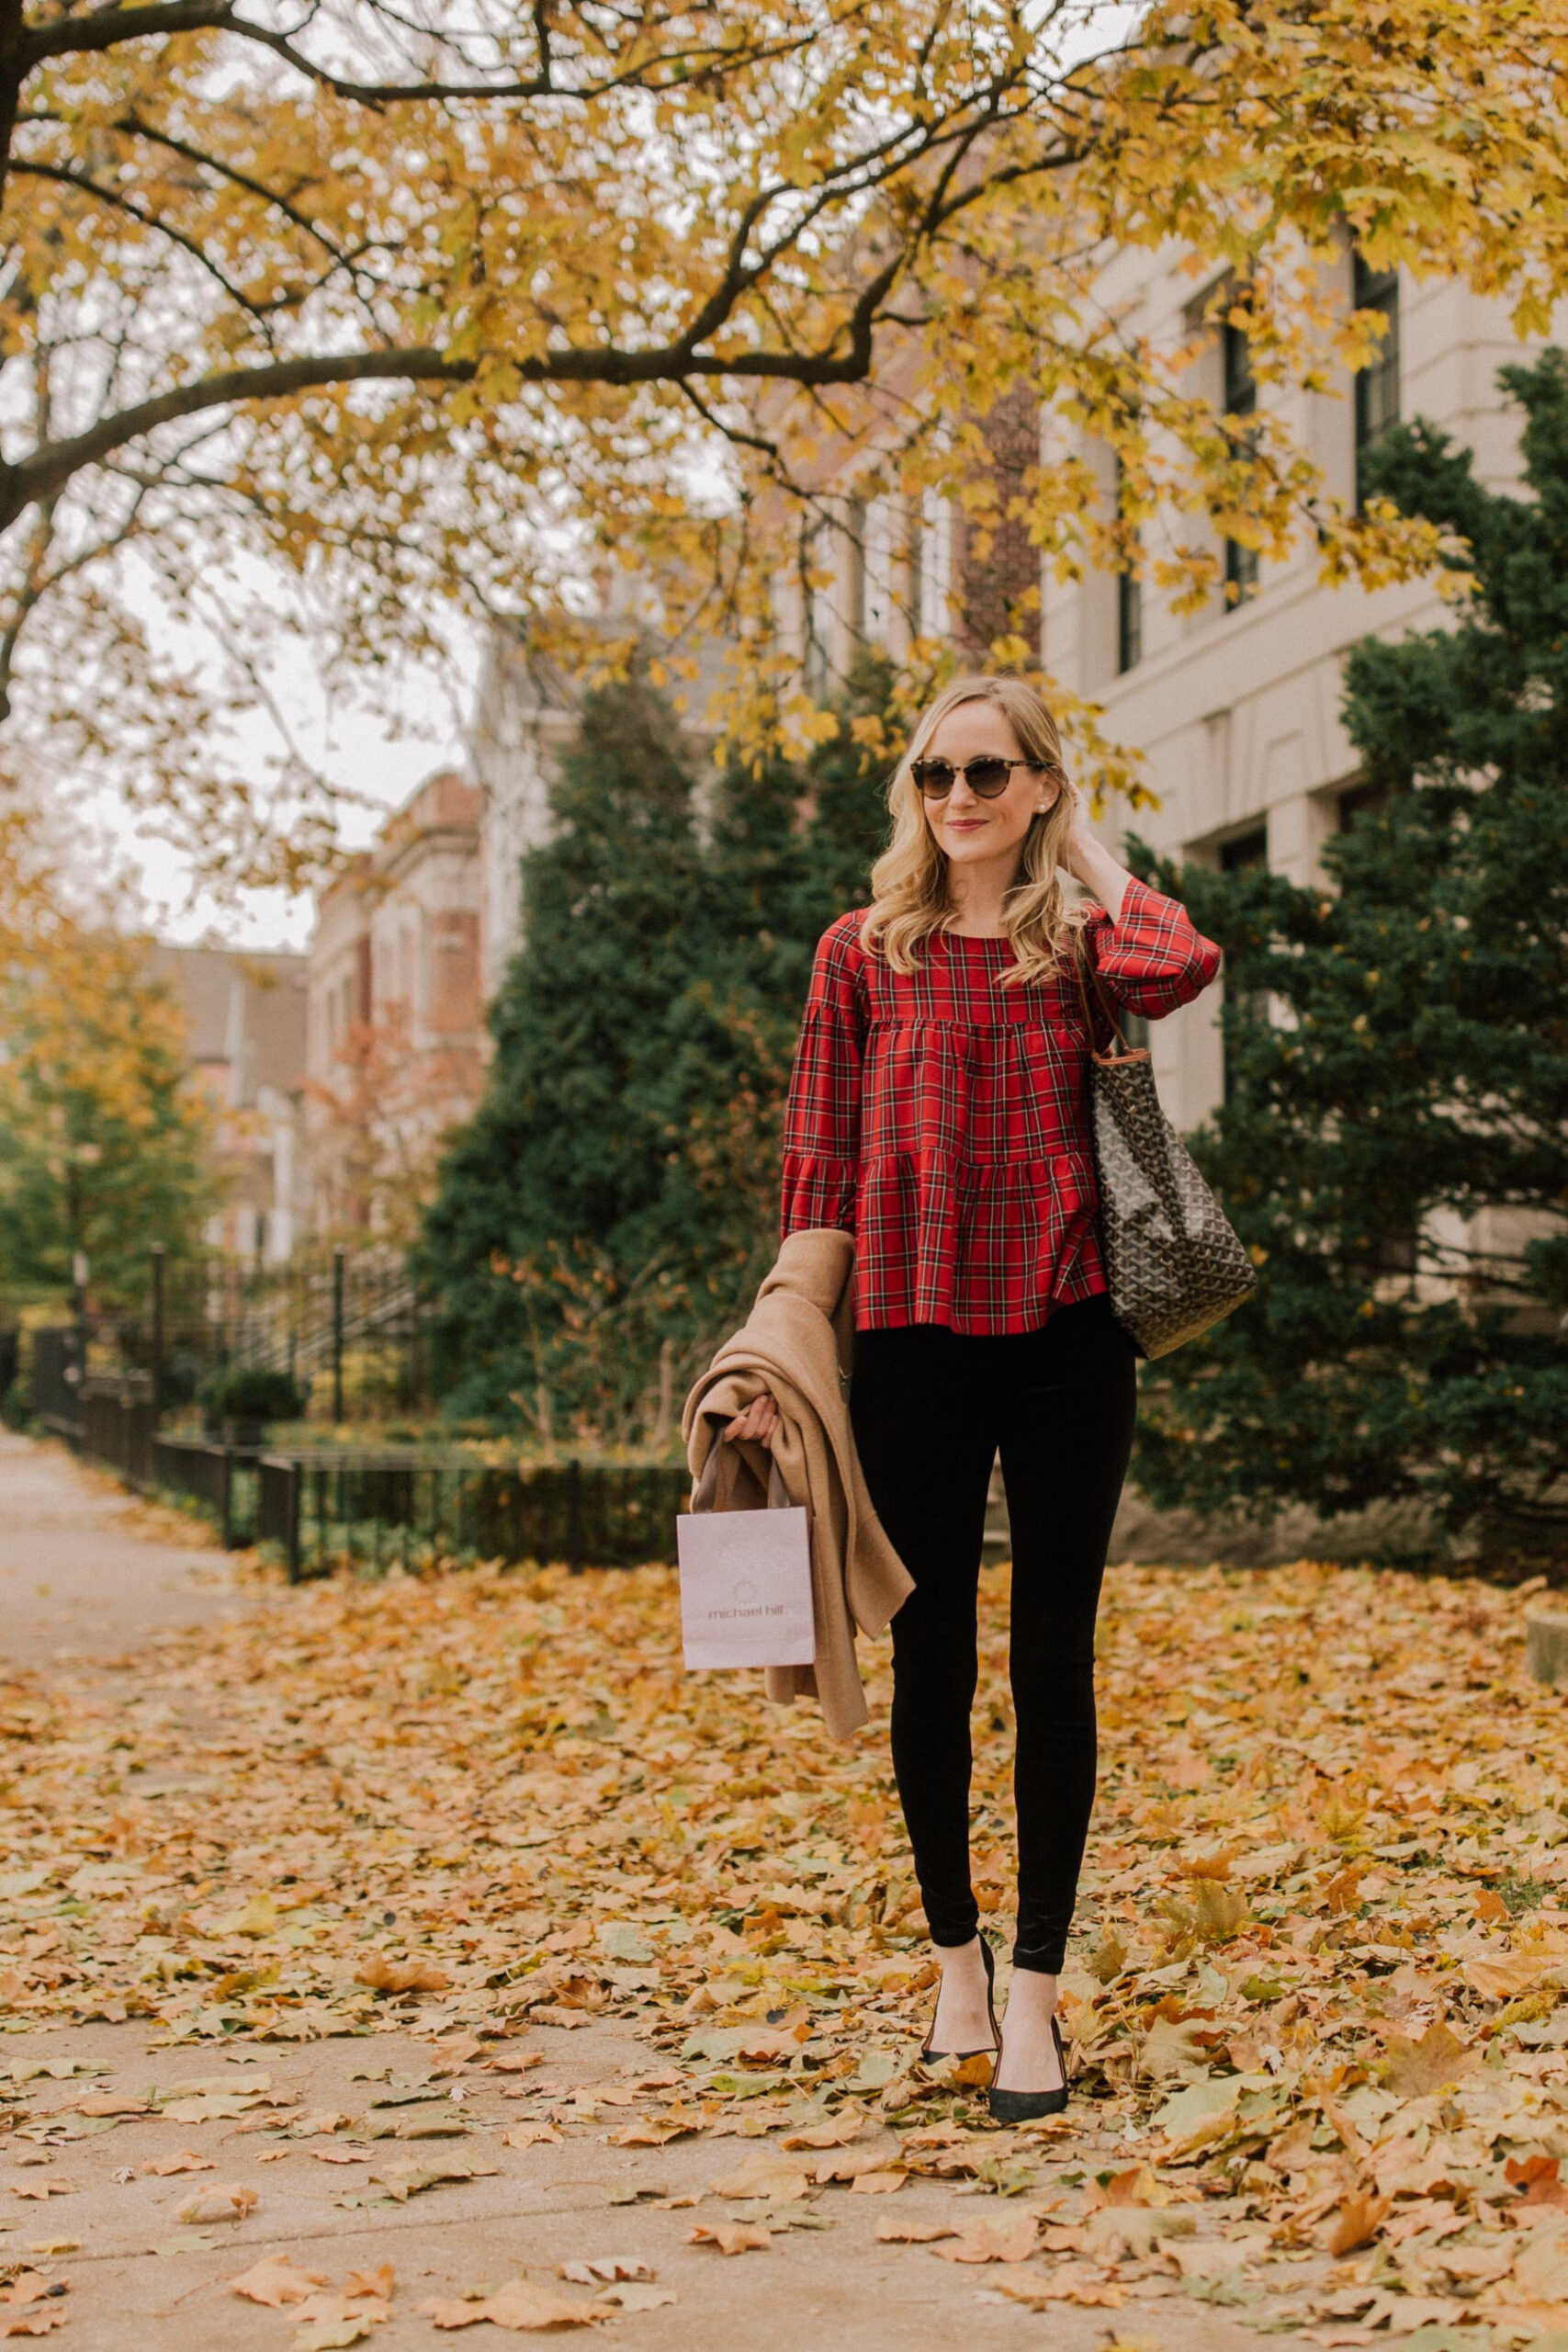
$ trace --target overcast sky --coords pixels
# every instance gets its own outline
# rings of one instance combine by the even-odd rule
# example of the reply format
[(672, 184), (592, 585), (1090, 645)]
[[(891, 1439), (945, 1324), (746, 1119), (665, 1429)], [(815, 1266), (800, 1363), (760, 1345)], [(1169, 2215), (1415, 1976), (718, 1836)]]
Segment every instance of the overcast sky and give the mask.
[[(387, 680), (388, 699), (403, 707), (398, 711), (326, 703), (311, 665), (299, 649), (274, 664), (268, 681), (281, 716), (306, 758), (338, 787), (370, 806), (344, 806), (340, 827), (347, 846), (361, 846), (371, 838), (382, 815), (400, 805), (425, 776), (440, 767), (465, 763), (464, 725), (479, 660), (477, 642), (459, 647), (457, 678), (446, 692), (414, 675)], [(80, 857), (89, 871), (102, 871), (102, 860), (123, 864), (143, 899), (148, 923), (163, 937), (187, 943), (203, 939), (254, 949), (304, 946), (314, 913), (309, 899), (273, 892), (245, 894), (237, 907), (194, 889), (190, 865), (107, 791), (81, 811)], [(1056, 18), (1056, 40), (1068, 57), (1123, 37), (1137, 15), (1136, 8), (1099, 0), (1072, 0)], [(261, 782), (275, 768), (279, 741), (270, 721), (259, 716), (230, 738), (244, 771)], [(186, 633), (169, 629), (170, 646)], [(201, 655), (187, 640), (180, 651)]]
[[(326, 702), (310, 661), (299, 650), (274, 664), (269, 682), (287, 723), (306, 757), (350, 797), (342, 809), (342, 835), (350, 848), (367, 843), (386, 812), (400, 805), (424, 778), (439, 768), (466, 763), (463, 724), (478, 662), (478, 646), (463, 647), (454, 690), (464, 708), (454, 712), (451, 693), (439, 693), (424, 679), (389, 680), (389, 695), (405, 707), (378, 709)], [(86, 806), (81, 853), (93, 859), (96, 830), (109, 856), (123, 863), (144, 904), (145, 921), (160, 937), (186, 944), (206, 940), (252, 950), (304, 947), (314, 918), (311, 899), (277, 890), (243, 893), (237, 906), (194, 889), (191, 865), (107, 791)], [(276, 758), (278, 740), (271, 722), (258, 715), (231, 734), (238, 755), (254, 776), (266, 774)]]

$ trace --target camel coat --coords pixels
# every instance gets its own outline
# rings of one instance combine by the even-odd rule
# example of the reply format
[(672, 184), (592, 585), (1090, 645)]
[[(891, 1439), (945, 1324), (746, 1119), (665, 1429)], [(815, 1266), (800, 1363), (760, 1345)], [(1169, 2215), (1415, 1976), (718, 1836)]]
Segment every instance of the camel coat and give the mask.
[(914, 1586), (870, 1502), (852, 1439), (848, 1405), (848, 1369), (852, 1339), (853, 1240), (838, 1229), (812, 1228), (787, 1237), (742, 1329), (722, 1346), (686, 1399), (682, 1426), (694, 1480), (698, 1481), (726, 1422), (765, 1391), (774, 1396), (781, 1419), (772, 1449), (746, 1442), (722, 1444), (716, 1480), (703, 1502), (717, 1510), (767, 1507), (770, 1468), (776, 1464), (791, 1502), (809, 1510), (816, 1651), (814, 1666), (766, 1668), (767, 1695), (777, 1702), (816, 1694), (830, 1736), (844, 1739), (870, 1718), (855, 1656), (855, 1632), (880, 1634)]

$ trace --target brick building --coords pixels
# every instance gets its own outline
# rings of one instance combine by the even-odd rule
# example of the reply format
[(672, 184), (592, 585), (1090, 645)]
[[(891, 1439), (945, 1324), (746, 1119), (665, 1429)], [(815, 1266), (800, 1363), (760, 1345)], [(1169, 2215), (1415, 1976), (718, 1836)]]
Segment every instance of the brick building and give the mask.
[(485, 1056), (479, 790), (447, 771), (429, 778), (388, 821), (374, 846), (355, 857), (321, 898), (308, 956), (308, 1045), (305, 1091), (308, 1222), (316, 1235), (400, 1234), (428, 1185), (445, 1132), (470, 1113), (481, 1090)]

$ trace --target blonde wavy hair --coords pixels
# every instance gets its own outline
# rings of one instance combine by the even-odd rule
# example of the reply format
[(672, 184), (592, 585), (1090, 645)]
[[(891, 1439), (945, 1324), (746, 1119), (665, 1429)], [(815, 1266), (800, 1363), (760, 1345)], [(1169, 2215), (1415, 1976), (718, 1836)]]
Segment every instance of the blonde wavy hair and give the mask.
[[(861, 928), (861, 944), (901, 974), (916, 970), (924, 941), (949, 929), (956, 917), (948, 883), (948, 861), (930, 828), (912, 769), (950, 712), (970, 702), (989, 701), (1006, 715), (1023, 757), (1066, 785), (1066, 769), (1058, 729), (1043, 698), (1026, 679), (1004, 674), (963, 676), (951, 683), (922, 713), (888, 786), (887, 799), (894, 824), (888, 847), (871, 869), (872, 903)], [(1004, 987), (1050, 978), (1070, 958), (1077, 917), (1066, 905), (1061, 881), (1062, 855), (1074, 816), (1069, 795), (1063, 789), (1048, 813), (1033, 818), (1022, 845), (1017, 877), (1003, 907), (1003, 932), (1012, 944), (1017, 963), (1001, 976)]]

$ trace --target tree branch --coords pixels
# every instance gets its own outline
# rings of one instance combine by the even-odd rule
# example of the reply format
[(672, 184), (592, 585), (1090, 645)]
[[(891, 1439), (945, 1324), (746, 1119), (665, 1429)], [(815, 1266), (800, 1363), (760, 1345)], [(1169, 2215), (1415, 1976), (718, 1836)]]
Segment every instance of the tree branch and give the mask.
[(474, 363), (450, 361), (435, 350), (377, 351), (292, 358), (261, 366), (220, 370), (100, 419), (94, 426), (72, 438), (41, 446), (31, 457), (0, 468), (0, 531), (5, 530), (27, 504), (54, 495), (73, 474), (167, 423), (240, 401), (281, 398), (335, 383), (382, 379), (463, 381), (472, 379)]
[(146, 210), (117, 190), (101, 186), (85, 174), (62, 166), (14, 157), (10, 167), (13, 172), (72, 187), (107, 209), (120, 211), (148, 232), (168, 239), (207, 272), (233, 303), (259, 323), (268, 311), (285, 307), (280, 303), (258, 305), (230, 279), (197, 241), (169, 222)]
[[(432, 347), (304, 356), (216, 372), (102, 418), (82, 435), (41, 447), (29, 457), (0, 468), (0, 533), (6, 529), (27, 505), (56, 494), (73, 474), (165, 424), (209, 410), (246, 401), (287, 398), (313, 388), (375, 380), (450, 383), (471, 382), (479, 363), (452, 358)], [(525, 381), (603, 385), (622, 390), (660, 383), (680, 384), (687, 376), (784, 380), (812, 387), (863, 381), (870, 372), (877, 307), (904, 267), (900, 253), (862, 289), (846, 323), (848, 349), (841, 331), (826, 350), (804, 353), (750, 351), (723, 356), (691, 352), (682, 342), (641, 352), (571, 347), (531, 357), (519, 364)]]
[[(148, 5), (112, 6), (28, 31), (17, 46), (21, 77), (53, 57), (106, 51), (128, 41), (203, 30), (227, 32), (270, 51), (304, 76), (340, 97), (369, 106), (452, 100), (592, 99), (628, 87), (665, 88), (689, 81), (696, 73), (728, 72), (782, 59), (807, 45), (805, 37), (762, 43), (740, 52), (711, 42), (660, 54), (626, 73), (569, 85), (558, 82), (551, 68), (545, 10), (534, 12), (541, 28), (541, 71), (512, 79), (365, 83), (333, 72), (299, 52), (292, 37), (240, 17), (231, 0), (148, 0)], [(19, 0), (5, 0), (5, 6), (19, 6)]]
[(85, 17), (70, 17), (28, 29), (17, 48), (23, 74), (56, 56), (102, 51), (130, 40), (164, 37), (200, 29), (246, 29), (236, 25), (231, 0), (153, 0), (152, 5), (105, 7)]

